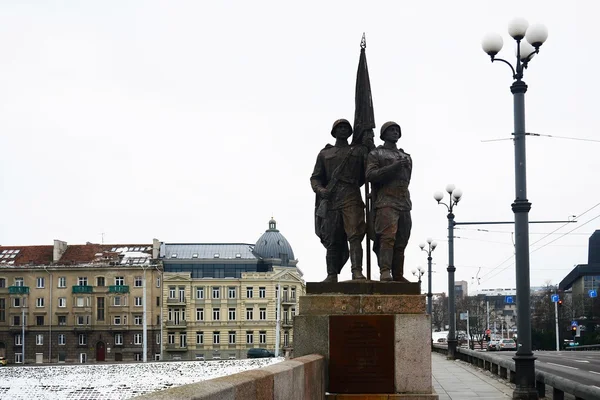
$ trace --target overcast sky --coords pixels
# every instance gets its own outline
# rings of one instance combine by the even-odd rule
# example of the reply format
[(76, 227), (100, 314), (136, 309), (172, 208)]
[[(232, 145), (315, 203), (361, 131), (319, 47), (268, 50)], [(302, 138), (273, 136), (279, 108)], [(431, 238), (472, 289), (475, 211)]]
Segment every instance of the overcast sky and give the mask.
[[(514, 42), (507, 33), (507, 24), (516, 15), (548, 26), (549, 38), (526, 72), (526, 132), (599, 141), (597, 12), (593, 1), (442, 1), (428, 2), (306, 1), (295, 4), (277, 1), (4, 1), (0, 5), (0, 211), (0, 244), (5, 245), (51, 244), (54, 238), (71, 243), (150, 243), (154, 237), (166, 242), (255, 242), (268, 226), (271, 215), (292, 246), (308, 282), (325, 278), (325, 251), (313, 231), (314, 195), (308, 183), (318, 151), (331, 141), (331, 123), (338, 118), (353, 119), (355, 81), (362, 33), (366, 31), (367, 51), (379, 145), (379, 127), (390, 119), (403, 126), (399, 146), (412, 155), (413, 230), (406, 254), (405, 276), (415, 281), (409, 270), (428, 264), (417, 244), (432, 236), (439, 244), (433, 255), (433, 292), (447, 291), (447, 212), (431, 196), (452, 182), (465, 192), (455, 211), (457, 221), (513, 221), (511, 205), (515, 197), (511, 74), (508, 66), (491, 62), (479, 45), (483, 35), (493, 30), (503, 35), (505, 47), (499, 56), (514, 60)], [(576, 214), (578, 224), (531, 225), (531, 285), (558, 284), (575, 264), (586, 263), (588, 238), (600, 225), (599, 142), (545, 137), (527, 137), (528, 198), (532, 203), (529, 221), (564, 220)], [(513, 224), (457, 228), (455, 244), (456, 280), (467, 280), (470, 288), (515, 288), (512, 236)], [(349, 263), (340, 279), (350, 279)], [(374, 260), (372, 276), (379, 278), (378, 268)]]

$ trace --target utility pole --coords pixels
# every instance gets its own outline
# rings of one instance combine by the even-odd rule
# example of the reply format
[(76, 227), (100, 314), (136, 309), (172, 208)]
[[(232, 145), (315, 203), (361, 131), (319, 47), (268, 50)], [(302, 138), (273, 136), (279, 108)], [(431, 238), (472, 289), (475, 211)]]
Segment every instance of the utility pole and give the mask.
[(279, 282), (278, 284), (277, 296), (276, 315), (276, 334), (275, 353), (275, 357), (279, 357), (280, 337), (280, 317), (281, 309), (280, 311), (281, 303), (281, 287)]

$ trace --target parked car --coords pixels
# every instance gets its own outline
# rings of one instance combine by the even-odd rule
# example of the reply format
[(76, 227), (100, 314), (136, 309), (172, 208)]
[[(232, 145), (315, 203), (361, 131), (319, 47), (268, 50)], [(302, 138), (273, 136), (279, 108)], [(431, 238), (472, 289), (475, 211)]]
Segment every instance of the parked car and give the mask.
[(275, 354), (263, 348), (252, 348), (248, 350), (247, 354), (247, 358), (258, 358), (275, 357)]
[(499, 348), (498, 346), (500, 342), (500, 340), (493, 339), (489, 341), (487, 347), (487, 351), (495, 351), (499, 350)]
[(513, 339), (502, 339), (499, 344), (499, 350), (515, 350), (515, 352), (517, 348), (516, 343)]
[(5, 357), (0, 357), (0, 366), (4, 366), (7, 365), (7, 361)]

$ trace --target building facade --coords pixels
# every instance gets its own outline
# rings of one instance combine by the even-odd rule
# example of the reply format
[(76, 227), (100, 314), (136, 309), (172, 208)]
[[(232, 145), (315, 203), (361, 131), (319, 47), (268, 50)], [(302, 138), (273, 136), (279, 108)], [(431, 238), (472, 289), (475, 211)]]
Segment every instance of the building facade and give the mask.
[(160, 313), (162, 301), (162, 272), (159, 264), (153, 260), (152, 253), (158, 256), (158, 241), (153, 250), (153, 244), (102, 245), (98, 244), (70, 245), (56, 239), (53, 246), (0, 246), (0, 354), (12, 363), (39, 363), (143, 360), (143, 342), (144, 308), (146, 312), (147, 356), (151, 359), (160, 354)]
[(290, 244), (278, 230), (273, 219), (269, 222), (269, 228), (255, 244), (239, 243), (215, 243), (161, 244), (160, 259), (164, 267), (163, 306), (163, 352), (165, 359), (185, 360), (204, 359), (224, 359), (245, 358), (249, 348), (265, 348), (281, 355), (290, 354), (293, 347), (293, 316), (298, 313), (298, 298), (305, 293), (305, 285)]

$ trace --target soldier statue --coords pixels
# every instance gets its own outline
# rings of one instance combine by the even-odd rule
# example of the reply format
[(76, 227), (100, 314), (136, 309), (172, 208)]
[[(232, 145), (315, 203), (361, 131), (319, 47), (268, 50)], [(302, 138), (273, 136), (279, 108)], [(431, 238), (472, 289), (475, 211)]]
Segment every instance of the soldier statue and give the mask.
[(327, 278), (322, 282), (338, 282), (338, 276), (349, 257), (351, 262), (352, 280), (362, 280), (366, 279), (362, 272), (363, 254), (362, 241), (366, 233), (365, 208), (359, 188), (364, 185), (366, 157), (372, 147), (372, 135), (367, 130), (358, 137), (356, 133), (352, 145), (347, 142), (352, 133), (352, 127), (348, 120), (340, 119), (334, 122), (331, 132), (336, 141), (334, 146), (328, 144), (319, 152), (314, 169), (310, 179), (312, 188), (316, 195), (315, 218), (315, 230), (323, 245), (326, 249), (326, 256)]
[(412, 169), (412, 161), (410, 155), (395, 146), (401, 135), (401, 128), (397, 123), (390, 121), (381, 126), (380, 137), (385, 143), (371, 151), (367, 156), (366, 177), (367, 181), (371, 183), (374, 214), (374, 250), (377, 256), (380, 270), (380, 281), (390, 281), (409, 282), (403, 277), (404, 263), (404, 252), (409, 239), (412, 225), (410, 211), (412, 207), (408, 188), (410, 181)]

